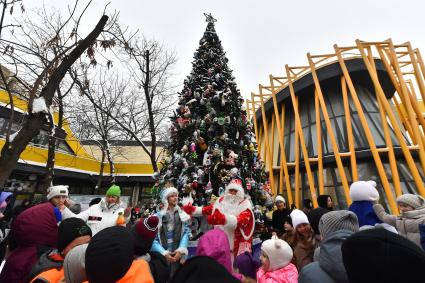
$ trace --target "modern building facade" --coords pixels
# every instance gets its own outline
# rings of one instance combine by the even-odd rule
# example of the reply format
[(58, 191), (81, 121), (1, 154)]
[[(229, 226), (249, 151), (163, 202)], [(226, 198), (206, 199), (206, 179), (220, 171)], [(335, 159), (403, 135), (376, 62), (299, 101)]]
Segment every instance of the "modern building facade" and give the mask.
[[(55, 157), (54, 184), (62, 184), (69, 185), (70, 194), (87, 195), (105, 193), (106, 188), (95, 189), (99, 175), (101, 163), (101, 156), (97, 141), (81, 141), (75, 136), (66, 120), (65, 120), (61, 137), (57, 140)], [(114, 163), (114, 174), (116, 183), (122, 187), (123, 195), (129, 196), (132, 202), (134, 203), (149, 192), (154, 182), (153, 176), (154, 172), (148, 156), (135, 141), (110, 141), (112, 155)], [(44, 175), (47, 171), (46, 166), (48, 150), (49, 131), (47, 123), (41, 130), (39, 135), (29, 144), (21, 155), (17, 165), (4, 189), (15, 192), (19, 199), (28, 198), (39, 198), (43, 195), (39, 186)], [(6, 131), (10, 121), (11, 112), (8, 93), (0, 88), (0, 149), (4, 146)], [(25, 96), (14, 95), (14, 118), (12, 122), (12, 134), (18, 131), (26, 115), (28, 102)], [(157, 142), (157, 149), (158, 159), (163, 153), (165, 142)], [(110, 166), (106, 163), (104, 167), (104, 177), (110, 175)], [(56, 125), (59, 117), (55, 112), (54, 121)], [(150, 141), (144, 144), (150, 149)]]
[(285, 195), (290, 202), (301, 208), (302, 199), (312, 199), (315, 205), (317, 194), (330, 194), (341, 209), (350, 205), (349, 186), (355, 180), (373, 180), (377, 182), (382, 203), (395, 213), (397, 209), (395, 198), (402, 193), (413, 193), (425, 196), (424, 176), (425, 162), (425, 111), (423, 101), (425, 101), (425, 67), (419, 50), (411, 47), (410, 43), (394, 44), (390, 39), (382, 42), (365, 42), (357, 40), (355, 46), (345, 47), (334, 46), (332, 54), (316, 55), (307, 54), (306, 66), (286, 67), (283, 76), (270, 76), (269, 86), (259, 85), (259, 93), (252, 93), (251, 99), (246, 101), (247, 109), (254, 126), (260, 154), (265, 164), (270, 179), (273, 192)]

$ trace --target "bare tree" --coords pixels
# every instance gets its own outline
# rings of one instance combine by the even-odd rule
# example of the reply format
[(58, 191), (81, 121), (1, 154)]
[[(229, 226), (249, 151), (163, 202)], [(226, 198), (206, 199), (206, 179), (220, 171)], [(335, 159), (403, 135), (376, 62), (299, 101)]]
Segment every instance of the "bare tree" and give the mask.
[[(154, 171), (158, 172), (157, 161), (157, 140), (158, 130), (162, 130), (165, 119), (169, 114), (171, 107), (173, 107), (177, 101), (174, 95), (175, 91), (175, 86), (171, 84), (170, 80), (172, 73), (172, 68), (176, 61), (176, 57), (174, 53), (167, 50), (165, 46), (154, 40), (148, 40), (144, 37), (138, 37), (137, 32), (133, 33), (129, 32), (127, 28), (123, 29), (116, 21), (108, 33), (117, 41), (117, 47), (121, 49), (120, 58), (126, 62), (126, 66), (136, 86), (135, 90), (140, 90), (133, 96), (133, 100), (127, 112), (123, 117), (125, 126), (124, 130), (131, 137), (137, 136), (139, 141), (149, 136), (151, 143), (151, 147), (149, 151), (145, 145), (143, 148), (150, 158)], [(145, 97), (141, 100), (140, 94)]]
[[(79, 103), (75, 103), (73, 106), (68, 108), (68, 118), (72, 124), (78, 127), (81, 123), (87, 127), (81, 134), (84, 135), (84, 131), (90, 131), (90, 135), (85, 135), (98, 145), (101, 151), (101, 158), (99, 172), (99, 177), (97, 182), (96, 189), (101, 187), (103, 181), (105, 161), (107, 159), (110, 171), (110, 178), (105, 181), (108, 183), (115, 183), (115, 170), (113, 156), (111, 152), (111, 145), (110, 141), (117, 139), (120, 135), (120, 127), (115, 120), (120, 118), (123, 109), (127, 107), (128, 102), (126, 98), (128, 82), (124, 81), (117, 73), (100, 72), (93, 78), (85, 89), (85, 96), (80, 97)], [(93, 102), (97, 106), (93, 108)]]
[[(103, 15), (93, 30), (84, 38), (79, 38), (78, 31), (81, 18), (91, 1), (85, 7), (79, 15), (75, 15), (79, 0), (75, 0), (75, 7), (70, 8), (70, 13), (53, 37), (46, 41), (44, 46), (56, 46), (56, 48), (41, 50), (34, 50), (30, 47), (34, 37), (21, 27), (19, 33), (9, 33), (6, 37), (1, 31), (0, 44), (0, 51), (2, 62), (14, 68), (16, 77), (22, 78), (30, 84), (21, 84), (27, 87), (28, 96), (28, 114), (18, 133), (13, 138), (6, 137), (6, 142), (1, 151), (0, 162), (0, 186), (3, 186), (16, 164), (20, 155), (28, 144), (39, 132), (49, 115), (55, 93), (58, 91), (61, 82), (73, 64), (87, 51), (90, 61), (94, 62), (94, 49), (98, 36), (104, 31), (109, 16)], [(60, 31), (70, 26), (72, 33), (62, 41)], [(2, 23), (5, 16), (4, 12), (10, 1), (0, 2), (3, 6)], [(47, 64), (40, 59), (40, 57), (47, 58)], [(48, 52), (41, 57), (42, 51)]]

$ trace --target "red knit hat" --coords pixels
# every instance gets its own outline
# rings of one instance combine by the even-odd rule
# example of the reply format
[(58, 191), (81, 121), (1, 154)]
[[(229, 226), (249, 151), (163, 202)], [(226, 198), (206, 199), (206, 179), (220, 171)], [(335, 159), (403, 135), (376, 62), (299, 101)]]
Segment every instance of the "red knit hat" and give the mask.
[(153, 215), (146, 218), (141, 218), (135, 225), (135, 229), (138, 236), (147, 241), (153, 240), (156, 236), (158, 227), (159, 219), (157, 216)]

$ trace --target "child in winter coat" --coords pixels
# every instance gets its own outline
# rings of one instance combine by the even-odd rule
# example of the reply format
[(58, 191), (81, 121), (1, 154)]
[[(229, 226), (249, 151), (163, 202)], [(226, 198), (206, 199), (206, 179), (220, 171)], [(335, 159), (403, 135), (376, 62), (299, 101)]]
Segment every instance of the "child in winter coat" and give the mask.
[(376, 188), (376, 182), (372, 181), (358, 181), (351, 184), (350, 189), (350, 196), (353, 201), (349, 208), (350, 211), (354, 212), (357, 216), (359, 223), (359, 227), (367, 225), (374, 226), (378, 223), (382, 223), (382, 222), (375, 213), (373, 209), (373, 204), (379, 200), (379, 194)]
[(236, 278), (240, 280), (244, 277), (240, 274), (234, 273), (232, 267), (231, 251), (229, 241), (227, 236), (225, 232), (219, 228), (215, 228), (205, 233), (199, 240), (196, 252), (196, 256), (207, 256), (212, 258), (222, 265)]
[(315, 234), (312, 228), (307, 217), (301, 210), (295, 209), (290, 214), (292, 221), (294, 229), (295, 240), (294, 249), (294, 255), (296, 266), (299, 271), (306, 265), (313, 261), (314, 250), (318, 247), (319, 243), (316, 239)]
[(262, 265), (257, 272), (257, 283), (298, 283), (298, 272), (295, 266), (291, 262), (293, 255), (291, 247), (284, 241), (274, 236), (272, 238), (263, 242), (261, 248), (261, 254), (260, 258)]
[(395, 227), (401, 236), (403, 236), (412, 241), (421, 247), (419, 225), (421, 224), (425, 224), (425, 200), (422, 196), (418, 195), (410, 194), (403, 194), (397, 198), (397, 203), (399, 207), (401, 214), (398, 216), (387, 214), (381, 204), (375, 204), (373, 208), (377, 216), (384, 222), (390, 225)]
[(61, 222), (58, 228), (58, 248), (49, 250), (43, 254), (41, 256), (34, 267), (32, 269), (28, 277), (31, 282), (60, 282), (64, 277), (64, 270), (63, 266), (65, 257), (68, 253), (71, 250), (75, 247), (88, 243), (91, 239), (92, 234), (91, 230), (84, 221), (78, 218), (68, 218)]

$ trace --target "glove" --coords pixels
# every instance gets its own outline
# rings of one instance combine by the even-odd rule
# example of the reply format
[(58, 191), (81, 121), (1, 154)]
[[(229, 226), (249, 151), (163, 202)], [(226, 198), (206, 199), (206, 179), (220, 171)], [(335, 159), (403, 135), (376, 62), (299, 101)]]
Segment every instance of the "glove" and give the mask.
[(209, 215), (207, 218), (207, 222), (212, 225), (222, 225), (226, 224), (226, 219), (225, 215), (221, 213), (218, 209), (216, 209), (213, 214)]
[(187, 214), (192, 215), (193, 213), (196, 209), (195, 205), (194, 207), (190, 202), (189, 204), (182, 206), (183, 212), (184, 210)]

